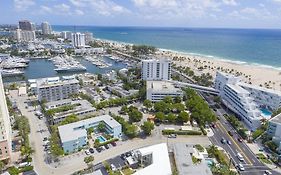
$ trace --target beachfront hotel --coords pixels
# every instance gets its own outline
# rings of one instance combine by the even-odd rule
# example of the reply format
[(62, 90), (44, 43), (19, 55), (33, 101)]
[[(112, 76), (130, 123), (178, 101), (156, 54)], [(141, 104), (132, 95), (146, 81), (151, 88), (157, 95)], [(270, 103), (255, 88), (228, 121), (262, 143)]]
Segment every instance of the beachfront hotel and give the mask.
[(114, 137), (115, 138), (120, 138), (122, 134), (122, 127), (120, 123), (119, 123), (109, 115), (101, 115), (103, 116), (99, 116), (83, 120), (77, 122), (64, 125), (58, 127), (59, 134), (64, 152), (68, 153), (77, 151), (80, 148), (82, 148), (87, 145), (88, 140), (87, 135), (87, 129), (92, 128), (96, 130), (100, 122), (104, 123), (105, 127), (106, 133)]
[(49, 23), (47, 22), (43, 22), (41, 25), (42, 30), (42, 34), (44, 35), (48, 35), (52, 34), (52, 29)]
[(44, 99), (49, 102), (50, 101), (55, 101), (65, 99), (69, 97), (69, 95), (78, 93), (79, 89), (80, 89), (79, 82), (78, 80), (74, 78), (72, 79), (61, 79), (58, 77), (48, 77), (50, 78), (45, 78), (37, 79), (34, 81), (28, 80), (31, 82), (36, 82), (29, 85), (32, 87), (35, 89), (36, 89), (36, 93), (38, 96), (38, 100), (41, 101)]
[(268, 135), (272, 137), (272, 139), (278, 146), (278, 152), (281, 152), (281, 114), (278, 115), (269, 120), (268, 124), (267, 133)]
[(142, 73), (141, 71), (142, 80), (170, 80), (171, 78), (171, 60), (167, 59), (150, 59), (148, 60), (142, 60)]
[(269, 110), (274, 110), (280, 107), (281, 101), (281, 96), (280, 92), (273, 90), (260, 87), (248, 84), (242, 82), (240, 78), (233, 75), (220, 72), (217, 72), (215, 82), (215, 89), (219, 90), (219, 95), (220, 95), (223, 103), (231, 110), (235, 113), (253, 130), (260, 126), (260, 120), (264, 118), (269, 119), (271, 114), (270, 114)]
[(9, 114), (7, 106), (6, 99), (2, 79), (1, 72), (0, 74), (0, 160), (3, 161), (1, 160), (9, 161), (11, 154), (12, 147), (11, 144), (11, 140), (12, 134), (10, 121)]
[(183, 97), (183, 92), (180, 88), (176, 86), (172, 83), (167, 81), (147, 81), (147, 90), (146, 94), (147, 96), (146, 98), (151, 101), (153, 102), (157, 102), (163, 100), (166, 96), (170, 96), (170, 97), (174, 98), (178, 96), (181, 97)]

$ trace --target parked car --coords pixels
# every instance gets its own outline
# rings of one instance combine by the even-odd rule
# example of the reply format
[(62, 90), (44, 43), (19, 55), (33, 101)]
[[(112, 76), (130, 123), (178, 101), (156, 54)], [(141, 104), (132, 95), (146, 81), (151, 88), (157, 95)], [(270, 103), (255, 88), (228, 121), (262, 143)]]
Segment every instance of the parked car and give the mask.
[(93, 154), (94, 152), (94, 148), (89, 148), (89, 152)]
[(126, 155), (125, 154), (121, 154), (121, 156), (120, 156), (122, 160), (126, 160)]
[(116, 146), (117, 146), (116, 142), (111, 142), (111, 145), (115, 147)]
[(43, 139), (44, 142), (48, 140), (47, 136), (46, 138), (45, 136)]
[(233, 133), (230, 131), (228, 131), (228, 134), (231, 136), (233, 136)]
[(86, 155), (90, 155), (91, 154), (89, 150), (85, 150), (85, 153)]
[(117, 169), (115, 165), (113, 164), (111, 164), (110, 167), (112, 171), (116, 171)]
[(243, 140), (243, 139), (239, 137), (237, 140), (240, 142), (244, 141)]
[(19, 164), (19, 166), (20, 168), (28, 166), (31, 166), (31, 163), (29, 162), (23, 162)]
[(125, 153), (126, 157), (130, 157), (132, 155), (131, 152), (127, 152)]
[(103, 146), (107, 149), (109, 149), (109, 148), (108, 144), (107, 144)]
[(177, 138), (177, 135), (175, 134), (172, 134), (168, 135), (168, 138)]
[(97, 147), (96, 149), (98, 153), (99, 151), (99, 154), (102, 150), (102, 148), (101, 147)]

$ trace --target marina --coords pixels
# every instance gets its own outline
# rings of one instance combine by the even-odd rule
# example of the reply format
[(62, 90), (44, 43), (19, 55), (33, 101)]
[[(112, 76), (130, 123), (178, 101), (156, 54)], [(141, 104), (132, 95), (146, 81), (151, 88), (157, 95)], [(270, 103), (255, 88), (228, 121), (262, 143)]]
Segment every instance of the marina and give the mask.
[(112, 64), (108, 63), (105, 61), (100, 58), (102, 57), (94, 56), (87, 56), (83, 58), (90, 62), (94, 65), (100, 68), (107, 68), (112, 66)]
[(73, 72), (86, 71), (86, 67), (82, 65), (81, 64), (81, 63), (76, 60), (72, 57), (65, 55), (63, 56), (57, 56), (50, 59), (54, 64), (56, 68), (54, 70), (58, 72)]

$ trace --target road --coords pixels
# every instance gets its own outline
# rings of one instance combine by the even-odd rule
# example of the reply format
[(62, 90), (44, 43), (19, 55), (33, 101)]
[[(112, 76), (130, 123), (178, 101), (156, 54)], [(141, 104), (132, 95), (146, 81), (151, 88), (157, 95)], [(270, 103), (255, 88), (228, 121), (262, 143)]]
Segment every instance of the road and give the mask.
[[(22, 114), (28, 118), (31, 132), (29, 137), (30, 141), (32, 147), (35, 151), (33, 155), (33, 160), (32, 165), (34, 165), (34, 169), (38, 174), (43, 175), (49, 175), (53, 174), (58, 175), (66, 175), (71, 174), (76, 171), (83, 169), (88, 167), (83, 161), (85, 156), (83, 151), (66, 156), (60, 159), (60, 161), (55, 163), (48, 163), (47, 159), (47, 155), (43, 148), (43, 138), (49, 136), (50, 134), (47, 129), (46, 125), (45, 120), (39, 119), (35, 116), (34, 112), (34, 108), (30, 106), (26, 109), (27, 104), (23, 103), (28, 100), (28, 97), (22, 96), (18, 96), (16, 91), (11, 91), (10, 96), (11, 94), (12, 100), (17, 102), (18, 107)], [(162, 136), (158, 133), (151, 137), (143, 139), (139, 138), (122, 142), (118, 142), (118, 145), (102, 152), (94, 155), (95, 159), (93, 163), (96, 164), (121, 154), (130, 150), (136, 149), (147, 146), (155, 144), (168, 142), (168, 144), (179, 143), (199, 144), (207, 146), (211, 144), (208, 138), (204, 136), (186, 136), (178, 137), (174, 139), (167, 139), (167, 137)], [(40, 131), (45, 130), (42, 132)]]
[[(227, 152), (232, 159), (232, 162), (236, 165), (240, 163), (245, 167), (245, 171), (240, 172), (240, 174), (259, 175), (263, 175), (265, 170), (270, 170), (274, 175), (278, 175), (280, 173), (274, 172), (271, 170), (257, 159), (256, 155), (251, 151), (244, 141), (239, 143), (238, 138), (240, 137), (234, 129), (229, 123), (223, 116), (223, 114), (227, 112), (223, 110), (225, 109), (217, 109), (216, 113), (220, 120), (216, 123), (217, 127), (213, 128), (214, 136), (210, 137), (210, 139), (212, 143), (221, 147)], [(244, 157), (245, 161), (241, 162), (237, 157), (238, 152)], [(221, 141), (222, 137), (223, 138), (231, 142), (231, 145), (227, 144), (228, 143), (222, 144)], [(233, 137), (228, 134), (228, 131), (230, 131), (233, 133)]]

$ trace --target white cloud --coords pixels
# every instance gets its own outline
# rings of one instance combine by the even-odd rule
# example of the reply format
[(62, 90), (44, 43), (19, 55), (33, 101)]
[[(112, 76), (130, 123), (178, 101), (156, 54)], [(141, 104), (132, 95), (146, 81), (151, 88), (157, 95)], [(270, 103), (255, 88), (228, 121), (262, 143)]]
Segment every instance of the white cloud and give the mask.
[(52, 13), (53, 12), (52, 8), (51, 8), (47, 6), (42, 5), (41, 7), (40, 5), (40, 12), (44, 14), (47, 13)]
[(72, 5), (76, 7), (83, 7), (84, 10), (91, 12), (93, 11), (101, 15), (106, 16), (111, 16), (117, 14), (129, 13), (130, 11), (124, 7), (110, 0), (69, 0)]
[(14, 0), (14, 6), (17, 12), (18, 11), (25, 11), (30, 7), (34, 5), (35, 5), (35, 1), (33, 0)]
[(80, 16), (84, 15), (84, 12), (78, 9), (76, 11), (75, 9), (75, 14)]
[(235, 6), (239, 4), (234, 0), (222, 0), (222, 2), (226, 5), (228, 5)]
[(55, 13), (60, 14), (67, 15), (71, 15), (70, 6), (64, 3), (60, 4), (58, 4), (54, 6)]

